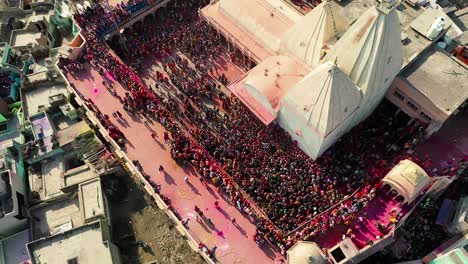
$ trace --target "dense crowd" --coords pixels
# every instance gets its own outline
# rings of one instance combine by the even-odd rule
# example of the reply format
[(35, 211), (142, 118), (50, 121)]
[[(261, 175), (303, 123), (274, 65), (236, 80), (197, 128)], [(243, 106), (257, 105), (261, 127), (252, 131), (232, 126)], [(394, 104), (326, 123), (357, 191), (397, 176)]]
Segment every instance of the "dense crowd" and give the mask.
[[(97, 4), (93, 5), (94, 13), (101, 14), (98, 16), (93, 18), (93, 29), (97, 36), (102, 36), (101, 35), (122, 22), (133, 14), (141, 10), (150, 4), (151, 0), (130, 0), (126, 2), (123, 1), (113, 7), (110, 6), (103, 1), (101, 4)], [(84, 11), (83, 18), (90, 14), (89, 8)], [(80, 25), (85, 27), (89, 24), (80, 23)]]
[[(393, 120), (385, 106), (380, 107), (369, 119), (359, 125), (346, 135), (319, 159), (315, 161), (307, 157), (283, 130), (276, 125), (266, 127), (235, 98), (224, 95), (220, 89), (220, 83), (214, 77), (216, 57), (224, 52), (218, 34), (196, 16), (197, 7), (203, 3), (193, 0), (168, 8), (158, 19), (157, 28), (147, 25), (125, 35), (130, 47), (128, 58), (133, 58), (132, 64), (139, 58), (151, 58), (160, 61), (164, 70), (156, 73), (156, 87), (146, 87), (134, 71), (112, 55), (96, 35), (104, 10), (100, 8), (89, 9), (75, 19), (86, 28), (87, 49), (85, 60), (98, 67), (103, 76), (110, 74), (128, 90), (124, 95), (115, 94), (130, 113), (137, 113), (160, 122), (170, 133), (171, 154), (177, 161), (191, 165), (199, 172), (201, 180), (216, 185), (220, 193), (225, 194), (236, 207), (250, 217), (259, 229), (254, 238), (261, 240), (263, 236), (280, 245), (283, 250), (288, 248), (298, 239), (310, 239), (325, 232), (330, 227), (348, 221), (373, 198), (379, 181), (392, 165), (390, 157), (394, 157), (390, 150), (392, 145), (399, 146), (407, 154), (411, 154), (413, 145), (422, 134), (422, 126), (417, 123), (408, 127)], [(126, 138), (92, 102), (87, 100), (88, 105), (97, 112), (99, 119), (117, 139)], [(195, 65), (190, 64), (186, 58), (177, 54), (176, 50), (182, 51)], [(344, 200), (338, 210), (326, 210)], [(252, 200), (264, 211), (253, 209)], [(304, 225), (289, 237), (286, 233)], [(218, 79), (226, 82), (222, 75)], [(170, 113), (181, 113), (176, 116)]]

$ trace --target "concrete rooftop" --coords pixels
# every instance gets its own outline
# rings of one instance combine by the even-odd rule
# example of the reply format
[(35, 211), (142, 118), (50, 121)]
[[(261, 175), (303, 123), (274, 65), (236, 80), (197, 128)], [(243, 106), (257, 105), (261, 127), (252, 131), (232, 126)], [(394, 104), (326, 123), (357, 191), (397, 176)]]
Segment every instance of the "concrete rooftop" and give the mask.
[(94, 219), (105, 215), (105, 211), (103, 195), (101, 187), (101, 183), (99, 178), (83, 183), (79, 185), (79, 194), (80, 206), (82, 214), (84, 221), (89, 221)]
[(84, 222), (81, 216), (78, 197), (73, 199), (67, 199), (59, 201), (31, 210), (31, 213), (34, 218), (31, 222), (33, 235), (33, 239), (37, 239), (48, 236), (76, 227), (82, 226)]
[(31, 190), (38, 192), (40, 197), (41, 201), (49, 200), (64, 194), (61, 192), (64, 170), (64, 160), (62, 156), (57, 156), (56, 158), (46, 163), (42, 164), (41, 169), (37, 171), (33, 171), (29, 173), (30, 177), (30, 186)]
[(36, 40), (41, 38), (42, 33), (39, 31), (27, 29), (23, 29), (25, 30), (13, 30), (12, 33), (10, 41), (10, 45), (13, 47), (24, 47), (28, 45), (29, 44), (37, 44)]
[(468, 68), (459, 63), (441, 51), (437, 47), (433, 46), (423, 53), (407, 68), (401, 74), (402, 77), (406, 78), (409, 83), (429, 99), (443, 111), (449, 115), (453, 113), (468, 97)]
[(111, 264), (113, 263), (109, 244), (105, 241), (103, 241), (103, 235), (100, 222), (95, 222), (90, 224), (58, 234), (54, 236), (32, 242), (27, 246), (31, 259), (32, 263), (36, 264), (43, 263), (65, 263), (70, 259), (77, 258), (80, 263), (88, 263)]
[(67, 97), (68, 91), (65, 84), (55, 84), (53, 85), (42, 85), (37, 87), (33, 89), (27, 90), (23, 92), (23, 101), (25, 116), (27, 117), (31, 116), (40, 112), (39, 107), (49, 108), (50, 106), (49, 101), (49, 97), (63, 93)]

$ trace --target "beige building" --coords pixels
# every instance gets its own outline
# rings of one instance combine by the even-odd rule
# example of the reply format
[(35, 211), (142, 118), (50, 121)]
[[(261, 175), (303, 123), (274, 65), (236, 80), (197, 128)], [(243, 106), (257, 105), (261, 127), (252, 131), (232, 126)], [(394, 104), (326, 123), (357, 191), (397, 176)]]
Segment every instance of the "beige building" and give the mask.
[(102, 190), (100, 178), (95, 178), (90, 180), (69, 186), (63, 190), (66, 194), (52, 201), (34, 206), (30, 209), (32, 219), (30, 227), (33, 241), (27, 245), (28, 254), (32, 263), (59, 263), (69, 261), (68, 263), (121, 263), (118, 248), (111, 242), (111, 238), (107, 197)]
[(427, 132), (431, 134), (437, 131), (449, 117), (458, 113), (458, 109), (464, 106), (468, 96), (468, 71), (467, 67), (446, 53), (435, 45), (431, 45), (428, 49), (421, 54), (415, 61), (404, 69), (391, 85), (386, 97), (402, 111), (412, 118), (417, 119), (429, 124)]
[(91, 264), (95, 263), (106, 264), (117, 264), (121, 263), (118, 248), (110, 241), (110, 232), (108, 224), (104, 220), (99, 220), (80, 227), (65, 231), (52, 236), (31, 242), (27, 244), (28, 253), (32, 264), (49, 263)]

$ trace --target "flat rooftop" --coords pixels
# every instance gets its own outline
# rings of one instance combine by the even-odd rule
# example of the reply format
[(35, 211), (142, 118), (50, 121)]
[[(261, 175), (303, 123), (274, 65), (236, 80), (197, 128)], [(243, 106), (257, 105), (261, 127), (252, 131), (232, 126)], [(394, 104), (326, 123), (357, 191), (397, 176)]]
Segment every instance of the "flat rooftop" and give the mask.
[(68, 90), (65, 84), (56, 84), (52, 85), (41, 85), (33, 89), (23, 91), (23, 108), (26, 117), (34, 115), (50, 107), (49, 97), (54, 96), (60, 94), (68, 95)]
[(31, 190), (36, 191), (39, 195), (40, 201), (47, 201), (54, 200), (64, 195), (63, 188), (81, 183), (97, 177), (97, 174), (92, 170), (86, 164), (68, 169), (67, 168), (69, 162), (66, 161), (65, 157), (61, 156), (56, 156), (54, 159), (42, 164), (40, 169), (34, 169), (30, 170), (29, 175), (30, 186)]
[(57, 132), (58, 141), (61, 147), (62, 146), (66, 145), (72, 142), (79, 136), (91, 130), (91, 129), (88, 124), (84, 121), (81, 121), (71, 125), (68, 127), (61, 130)]
[(88, 221), (95, 218), (100, 217), (105, 215), (105, 211), (103, 195), (101, 187), (101, 183), (99, 178), (86, 182), (79, 184), (79, 193), (80, 207), (82, 212), (83, 220)]
[(73, 199), (66, 199), (48, 204), (44, 206), (36, 208), (30, 211), (33, 217), (31, 221), (32, 225), (33, 239), (37, 239), (49, 236), (77, 227), (82, 226), (84, 222), (81, 216), (78, 197)]
[(65, 263), (71, 259), (77, 258), (80, 263), (90, 263), (111, 264), (113, 263), (110, 245), (105, 241), (103, 241), (103, 233), (101, 227), (101, 223), (98, 221), (56, 235), (54, 236), (32, 242), (27, 245), (28, 250), (31, 257), (31, 261), (35, 264), (44, 263)]
[(62, 156), (58, 156), (54, 159), (53, 159), (46, 163), (42, 164), (40, 170), (34, 170), (29, 173), (30, 177), (30, 186), (31, 190), (36, 191), (39, 195), (41, 201), (49, 200), (64, 194), (61, 192), (63, 177), (65, 170), (64, 159)]
[(12, 33), (10, 41), (10, 45), (13, 47), (23, 47), (28, 45), (29, 44), (37, 44), (36, 39), (40, 39), (42, 34), (40, 31), (33, 30), (29, 29), (25, 29), (21, 30), (13, 30)]
[(69, 186), (77, 184), (88, 180), (97, 177), (97, 175), (90, 169), (88, 165), (83, 165), (66, 171), (66, 172), (64, 176), (64, 184), (65, 186)]
[(434, 46), (432, 46), (423, 53), (411, 64), (401, 74), (409, 83), (434, 103), (439, 108), (450, 116), (468, 97), (468, 69)]
[(25, 263), (29, 261), (29, 257), (27, 251), (26, 244), (30, 242), (29, 231), (30, 230), (26, 229), (0, 241), (0, 263), (9, 264), (14, 264)]

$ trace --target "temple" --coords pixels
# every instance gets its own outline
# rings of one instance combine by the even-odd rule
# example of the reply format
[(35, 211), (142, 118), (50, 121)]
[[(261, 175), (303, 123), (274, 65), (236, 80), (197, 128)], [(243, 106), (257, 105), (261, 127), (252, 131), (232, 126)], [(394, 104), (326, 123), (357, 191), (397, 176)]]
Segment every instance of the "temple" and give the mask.
[[(372, 7), (359, 17), (357, 21), (346, 30), (342, 19), (336, 19), (327, 1), (323, 2), (306, 15), (299, 18), (292, 12), (282, 12), (277, 14), (272, 11), (269, 16), (254, 15), (255, 9), (260, 7), (264, 11), (268, 9), (266, 1), (248, 1), (244, 7), (243, 2), (234, 7), (230, 0), (221, 0), (213, 6), (208, 5), (202, 13), (210, 17), (210, 9), (217, 8), (227, 22), (218, 19), (218, 23), (227, 23), (222, 28), (231, 28), (231, 24), (241, 28), (270, 54), (277, 54), (264, 59), (254, 68), (228, 87), (266, 126), (275, 121), (297, 142), (300, 148), (312, 158), (316, 159), (337, 141), (343, 135), (370, 115), (384, 97), (393, 80), (400, 71), (402, 64), (399, 18), (395, 10), (397, 2), (381, 2)], [(213, 17), (210, 21), (215, 21), (218, 17)]]

